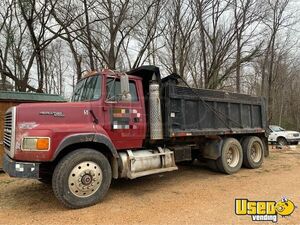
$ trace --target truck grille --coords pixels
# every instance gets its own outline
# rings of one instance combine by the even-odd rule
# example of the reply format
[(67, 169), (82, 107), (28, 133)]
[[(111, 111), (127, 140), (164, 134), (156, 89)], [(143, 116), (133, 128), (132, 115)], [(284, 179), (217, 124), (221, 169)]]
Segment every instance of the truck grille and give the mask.
[(15, 123), (16, 113), (16, 109), (17, 108), (13, 107), (9, 109), (8, 109), (5, 115), (4, 129), (4, 133), (3, 142), (5, 150), (8, 154), (8, 155), (12, 157), (14, 153), (14, 149), (15, 133)]
[(294, 137), (299, 137), (299, 134), (293, 134)]
[(6, 149), (10, 149), (11, 145), (12, 129), (12, 112), (7, 112), (5, 115), (4, 132), (4, 145)]

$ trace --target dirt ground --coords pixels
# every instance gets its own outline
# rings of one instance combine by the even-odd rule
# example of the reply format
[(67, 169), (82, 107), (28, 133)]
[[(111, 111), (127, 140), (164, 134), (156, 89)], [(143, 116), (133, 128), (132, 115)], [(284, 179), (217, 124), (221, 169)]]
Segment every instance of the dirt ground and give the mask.
[[(122, 180), (114, 181), (108, 194), (103, 202), (88, 208), (76, 210), (70, 210), (63, 207), (55, 198), (50, 187), (33, 180), (13, 179), (4, 174), (0, 174), (0, 224), (120, 224), (253, 224), (250, 216), (237, 216), (234, 212), (234, 198), (247, 198), (251, 200), (270, 200), (279, 201), (283, 196), (287, 197), (300, 207), (300, 148), (296, 149), (271, 150), (270, 157), (265, 160), (262, 168), (254, 170), (243, 169), (234, 175), (225, 175), (211, 171), (202, 165), (180, 166), (179, 171), (130, 180)], [(278, 224), (300, 224), (300, 209), (296, 208), (292, 216), (283, 218), (280, 215)], [(260, 222), (254, 222), (258, 224), (267, 224)]]

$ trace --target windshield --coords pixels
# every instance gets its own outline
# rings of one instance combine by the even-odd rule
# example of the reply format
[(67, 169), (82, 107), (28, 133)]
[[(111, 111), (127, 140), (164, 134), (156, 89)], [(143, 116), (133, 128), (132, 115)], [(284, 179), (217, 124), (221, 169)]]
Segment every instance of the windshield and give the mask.
[(102, 77), (98, 75), (94, 76), (91, 76), (81, 80), (78, 82), (74, 90), (71, 100), (71, 102), (88, 101), (96, 100), (100, 98), (101, 94), (101, 89)]
[(273, 132), (277, 132), (284, 131), (286, 130), (278, 126), (270, 126), (270, 128)]

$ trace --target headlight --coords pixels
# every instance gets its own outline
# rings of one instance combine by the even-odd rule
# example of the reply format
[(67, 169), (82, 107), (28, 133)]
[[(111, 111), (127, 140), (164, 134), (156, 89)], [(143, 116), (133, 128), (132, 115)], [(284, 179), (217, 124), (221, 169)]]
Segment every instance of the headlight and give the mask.
[(25, 150), (33, 151), (36, 150), (43, 150), (41, 151), (49, 150), (50, 146), (50, 138), (48, 137), (25, 137), (27, 138), (23, 138), (22, 144), (22, 148), (20, 149)]
[(288, 134), (287, 137), (289, 138), (293, 138), (294, 137), (293, 134)]

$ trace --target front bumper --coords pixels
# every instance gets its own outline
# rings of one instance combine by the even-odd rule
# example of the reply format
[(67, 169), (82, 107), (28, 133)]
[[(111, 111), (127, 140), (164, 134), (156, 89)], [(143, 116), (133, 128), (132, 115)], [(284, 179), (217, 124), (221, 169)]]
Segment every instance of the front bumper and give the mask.
[(300, 138), (289, 138), (291, 139), (287, 139), (288, 144), (289, 143), (296, 142), (300, 142)]
[(14, 177), (25, 178), (29, 178), (38, 179), (39, 177), (39, 175), (40, 163), (33, 163), (25, 162), (15, 161), (5, 154), (3, 158), (3, 169), (9, 176)]

